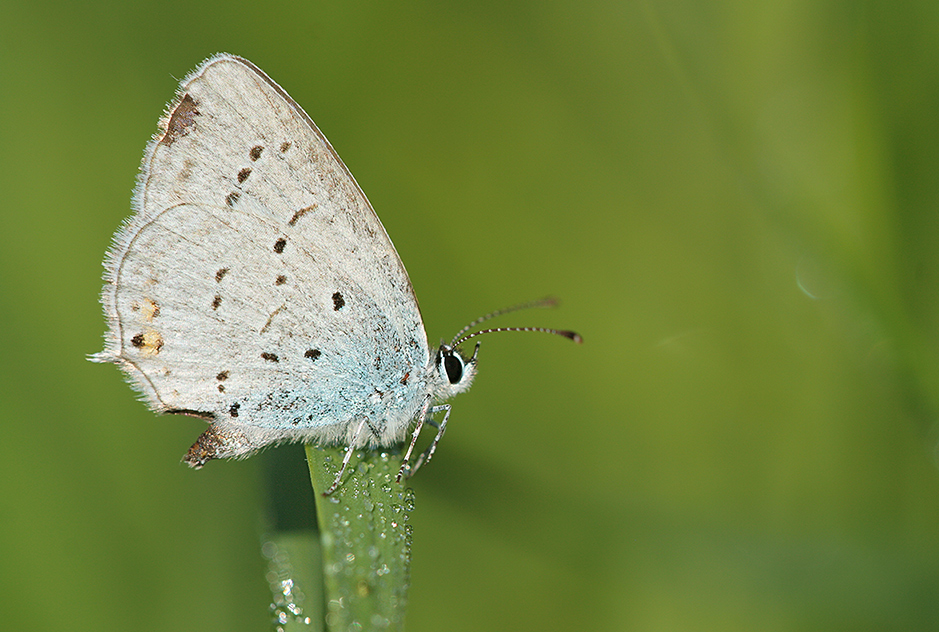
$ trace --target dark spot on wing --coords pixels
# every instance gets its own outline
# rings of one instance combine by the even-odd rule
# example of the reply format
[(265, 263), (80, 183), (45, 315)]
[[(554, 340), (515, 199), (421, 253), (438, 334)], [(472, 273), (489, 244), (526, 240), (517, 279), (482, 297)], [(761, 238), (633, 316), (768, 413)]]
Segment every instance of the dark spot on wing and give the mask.
[(281, 312), (286, 308), (286, 304), (282, 305), (272, 312), (264, 325), (258, 332), (262, 334), (266, 332), (270, 326), (272, 322), (274, 317)]
[(220, 295), (216, 294), (213, 300), (211, 305), (213, 310), (217, 310), (220, 305), (222, 301), (222, 297)]
[(334, 311), (340, 310), (345, 304), (344, 298), (341, 293), (337, 291), (332, 296)]
[(230, 406), (229, 413), (231, 417), (238, 417), (238, 412), (240, 407), (240, 403), (235, 402), (237, 403), (234, 403)]
[(308, 349), (304, 354), (305, 357), (313, 361), (314, 361), (322, 355), (319, 349)]
[(381, 358), (380, 356), (376, 356), (373, 363), (376, 370), (380, 370), (381, 368), (382, 363)]
[(290, 148), (292, 143), (289, 141), (284, 141), (279, 148), (281, 153), (285, 152)]
[(260, 157), (263, 151), (263, 147), (258, 145), (258, 146), (253, 146), (249, 153), (250, 159), (253, 161), (257, 161)]
[(278, 275), (275, 280), (275, 285), (282, 285), (286, 283), (287, 279), (285, 275)]
[(160, 307), (158, 303), (152, 299), (148, 298), (144, 298), (142, 303), (137, 301), (132, 302), (130, 307), (133, 312), (140, 313), (146, 321), (151, 322), (160, 315)]
[(251, 173), (253, 169), (246, 167), (239, 171), (237, 178), (239, 184), (242, 184), (248, 177)]
[(308, 212), (312, 212), (316, 207), (315, 203), (313, 205), (303, 208), (295, 212), (292, 217), (288, 222), (288, 225), (294, 226), (299, 219)]
[(220, 268), (216, 273), (215, 278), (216, 282), (221, 282), (221, 281), (225, 275), (229, 272), (229, 268)]
[(229, 207), (233, 207), (239, 198), (241, 193), (235, 192), (230, 192), (226, 197), (226, 203)]
[(161, 334), (157, 330), (150, 328), (145, 328), (145, 330), (134, 335), (131, 339), (131, 344), (136, 348), (145, 356), (152, 356), (158, 354), (164, 345), (164, 341)]
[(410, 374), (410, 372), (406, 372), (405, 374), (400, 381), (401, 385), (406, 385), (408, 381)]
[(229, 372), (230, 371), (226, 370), (218, 373), (216, 377), (217, 381), (222, 381), (226, 380), (229, 376)]
[(183, 97), (173, 111), (167, 124), (166, 131), (159, 142), (169, 146), (181, 137), (187, 134), (193, 126), (196, 118), (199, 114), (196, 103), (188, 92)]
[(279, 254), (283, 253), (285, 247), (287, 242), (285, 238), (279, 238), (275, 243), (273, 249), (275, 253)]
[(272, 362), (279, 362), (279, 358), (276, 354), (268, 352), (262, 352), (260, 357), (266, 360)]

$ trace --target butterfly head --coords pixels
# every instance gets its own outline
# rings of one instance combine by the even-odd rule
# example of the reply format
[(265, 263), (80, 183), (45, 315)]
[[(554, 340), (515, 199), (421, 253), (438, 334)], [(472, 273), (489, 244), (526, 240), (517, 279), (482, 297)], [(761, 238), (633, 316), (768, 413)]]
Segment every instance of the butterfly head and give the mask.
[(464, 392), (469, 388), (476, 373), (477, 357), (479, 346), (477, 342), (472, 356), (468, 358), (455, 346), (442, 342), (436, 354), (435, 367), (445, 398)]

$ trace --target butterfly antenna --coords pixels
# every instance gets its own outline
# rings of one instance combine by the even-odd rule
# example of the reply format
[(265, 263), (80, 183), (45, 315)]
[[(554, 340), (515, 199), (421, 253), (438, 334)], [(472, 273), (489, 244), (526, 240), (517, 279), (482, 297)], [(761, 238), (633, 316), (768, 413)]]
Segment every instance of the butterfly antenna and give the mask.
[(497, 310), (476, 319), (461, 329), (453, 338), (450, 344), (451, 347), (455, 346), (456, 342), (461, 336), (474, 327), (486, 321), (504, 314), (525, 309), (543, 307), (556, 307), (559, 301), (553, 297), (546, 297), (540, 299)]
[(572, 331), (535, 327), (504, 327), (481, 330), (465, 335), (469, 330), (484, 322), (501, 315), (521, 310), (532, 308), (552, 307), (557, 306), (559, 301), (552, 296), (494, 311), (473, 321), (459, 331), (452, 340), (449, 346), (453, 348), (466, 341), (483, 334), (504, 331), (535, 331), (554, 334), (569, 338), (578, 343), (583, 343), (580, 335)]

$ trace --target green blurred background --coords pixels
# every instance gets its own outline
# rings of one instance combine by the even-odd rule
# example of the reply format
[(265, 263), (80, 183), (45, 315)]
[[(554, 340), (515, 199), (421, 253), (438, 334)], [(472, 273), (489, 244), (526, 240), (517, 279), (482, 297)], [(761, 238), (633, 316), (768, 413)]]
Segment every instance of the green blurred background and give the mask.
[(409, 630), (939, 630), (939, 317), (939, 5), (935, 2), (611, 2), (539, 1), (455, 2), (14, 2), (0, 2), (0, 481), (0, 628), (11, 630), (267, 630), (269, 594), (259, 545), (266, 505), (265, 456), (190, 472), (178, 460), (204, 426), (198, 420), (149, 414), (114, 368), (83, 359), (101, 348), (100, 260), (125, 216), (142, 151), (179, 79), (210, 53), (226, 51), (249, 57), (291, 93), (331, 140), (372, 201), (411, 273), (432, 342), (488, 310), (552, 293), (565, 300), (560, 310), (519, 313), (498, 323), (571, 327), (585, 335), (583, 347), (533, 334), (484, 338), (477, 384), (455, 401), (449, 431), (432, 465), (415, 477)]

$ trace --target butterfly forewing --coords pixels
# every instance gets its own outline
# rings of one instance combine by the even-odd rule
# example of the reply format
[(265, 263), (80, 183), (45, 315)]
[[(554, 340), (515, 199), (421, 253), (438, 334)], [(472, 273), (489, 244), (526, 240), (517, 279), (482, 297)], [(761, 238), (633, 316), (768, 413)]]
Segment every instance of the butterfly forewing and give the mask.
[(107, 263), (107, 282), (103, 299), (111, 327), (107, 347), (98, 359), (119, 362), (154, 409), (188, 411), (271, 428), (314, 427), (345, 422), (360, 415), (380, 416), (392, 408), (410, 411), (422, 393), (403, 385), (427, 366), (429, 352), (418, 305), (403, 265), (368, 201), (332, 148), (302, 109), (277, 85), (248, 61), (222, 54), (207, 61), (181, 83), (179, 94), (146, 152), (135, 199), (137, 213), (119, 233)]

